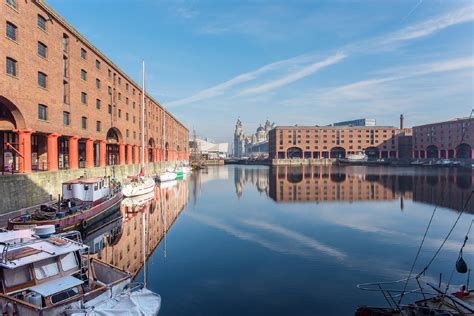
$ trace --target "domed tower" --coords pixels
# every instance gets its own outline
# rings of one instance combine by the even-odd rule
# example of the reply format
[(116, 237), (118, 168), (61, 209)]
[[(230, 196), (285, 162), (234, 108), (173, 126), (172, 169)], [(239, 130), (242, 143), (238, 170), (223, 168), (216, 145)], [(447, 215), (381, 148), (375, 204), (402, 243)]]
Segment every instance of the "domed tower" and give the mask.
[(263, 128), (261, 124), (257, 129), (256, 134), (256, 140), (258, 143), (262, 142), (266, 140), (266, 133), (264, 128)]

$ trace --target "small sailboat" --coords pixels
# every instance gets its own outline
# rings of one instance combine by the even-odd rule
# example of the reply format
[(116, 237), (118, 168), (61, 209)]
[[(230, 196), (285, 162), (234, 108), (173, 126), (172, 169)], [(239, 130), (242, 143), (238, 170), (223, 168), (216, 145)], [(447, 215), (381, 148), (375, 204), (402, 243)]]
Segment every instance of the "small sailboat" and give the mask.
[(132, 197), (152, 192), (154, 190), (155, 182), (151, 177), (145, 176), (145, 149), (144, 132), (145, 102), (145, 65), (143, 60), (142, 65), (142, 82), (143, 86), (142, 91), (143, 91), (142, 95), (141, 110), (142, 115), (141, 124), (141, 169), (140, 174), (136, 177), (129, 178), (129, 181), (123, 185), (122, 192), (125, 197)]

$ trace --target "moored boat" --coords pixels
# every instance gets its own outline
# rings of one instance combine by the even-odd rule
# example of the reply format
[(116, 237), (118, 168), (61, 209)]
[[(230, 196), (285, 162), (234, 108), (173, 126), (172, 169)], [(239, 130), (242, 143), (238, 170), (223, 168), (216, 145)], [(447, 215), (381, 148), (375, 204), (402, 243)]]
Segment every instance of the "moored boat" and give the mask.
[(160, 182), (172, 181), (177, 179), (177, 174), (173, 172), (165, 171), (167, 172), (162, 173), (157, 176), (157, 180)]
[(8, 221), (8, 229), (21, 229), (44, 225), (54, 225), (57, 232), (61, 232), (80, 228), (84, 229), (88, 226), (101, 219), (106, 217), (119, 209), (122, 196), (120, 183), (112, 180), (108, 182), (106, 178), (80, 178), (62, 183), (62, 195), (59, 200), (28, 208), (22, 210), (20, 215), (13, 218)]
[[(132, 277), (129, 273), (96, 259), (89, 259), (87, 246), (83, 244), (80, 234), (76, 231), (65, 233), (56, 234), (52, 226), (44, 226), (33, 229), (0, 232), (0, 310), (7, 315), (116, 315), (128, 310), (138, 315), (157, 315), (161, 304), (161, 297), (143, 287), (131, 284)], [(43, 238), (39, 237), (42, 233)]]
[(147, 177), (141, 175), (129, 178), (122, 188), (122, 192), (125, 197), (134, 197), (146, 194), (153, 192), (155, 185), (155, 181), (151, 177)]

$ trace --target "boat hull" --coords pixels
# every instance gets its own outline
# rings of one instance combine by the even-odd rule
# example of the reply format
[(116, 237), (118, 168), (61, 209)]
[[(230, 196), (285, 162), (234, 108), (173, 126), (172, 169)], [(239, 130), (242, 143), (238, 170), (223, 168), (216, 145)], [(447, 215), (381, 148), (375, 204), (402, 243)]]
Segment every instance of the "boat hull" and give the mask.
[(142, 184), (137, 185), (133, 185), (130, 183), (123, 186), (122, 191), (123, 195), (126, 197), (134, 197), (142, 195), (147, 194), (153, 191), (155, 186), (155, 183), (152, 178), (146, 178)]
[[(54, 225), (56, 229), (56, 232), (62, 232), (77, 229), (84, 229), (91, 225), (115, 212), (120, 208), (120, 204), (122, 197), (122, 193), (119, 192), (109, 199), (84, 211), (78, 211), (74, 214), (68, 215), (62, 218), (58, 218), (45, 220), (21, 220), (22, 216), (21, 215), (8, 221), (8, 228), (13, 230), (22, 229), (45, 225)], [(52, 205), (53, 203), (48, 204)]]

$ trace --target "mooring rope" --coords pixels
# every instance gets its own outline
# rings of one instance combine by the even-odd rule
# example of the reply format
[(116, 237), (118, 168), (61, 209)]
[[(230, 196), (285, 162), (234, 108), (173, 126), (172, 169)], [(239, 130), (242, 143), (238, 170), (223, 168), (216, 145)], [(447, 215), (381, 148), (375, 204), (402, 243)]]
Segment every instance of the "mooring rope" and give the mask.
[(400, 305), (403, 298), (404, 297), (407, 286), (413, 272), (416, 263), (420, 253), (426, 237), (431, 224), (437, 209), (437, 205), (436, 205), (433, 211), (430, 219), (419, 247), (416, 255), (411, 267), (408, 277), (405, 282), (403, 290), (400, 296), (400, 298), (398, 302), (398, 305)]
[(440, 252), (444, 245), (446, 243), (457, 224), (460, 218), (466, 209), (474, 192), (474, 191), (471, 191), (471, 192), (467, 199), (456, 220), (453, 225), (444, 239), (442, 243), (428, 263), (425, 267), (417, 276), (417, 278), (418, 278), (426, 272), (426, 271), (436, 258)]

